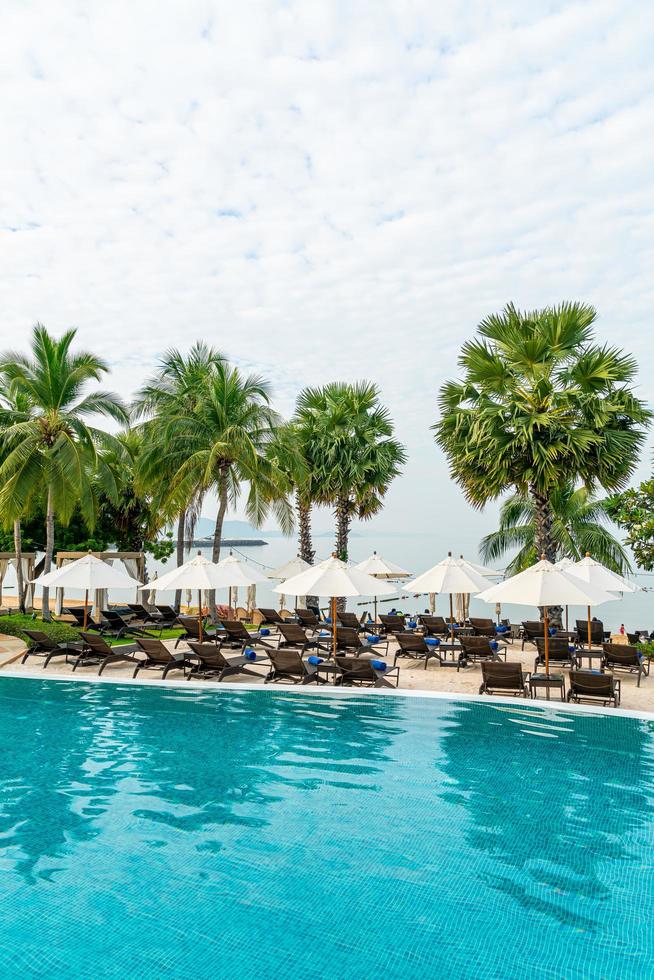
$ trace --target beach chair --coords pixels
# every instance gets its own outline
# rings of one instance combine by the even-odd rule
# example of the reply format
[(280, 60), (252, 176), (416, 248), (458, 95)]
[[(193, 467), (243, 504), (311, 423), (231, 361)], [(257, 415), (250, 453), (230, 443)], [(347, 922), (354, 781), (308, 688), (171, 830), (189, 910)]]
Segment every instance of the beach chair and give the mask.
[(107, 625), (100, 622), (94, 621), (89, 611), (87, 611), (86, 626), (84, 626), (84, 609), (81, 607), (63, 607), (62, 614), (72, 617), (75, 621), (75, 625), (80, 629), (93, 630), (102, 633)]
[(325, 633), (324, 637), (319, 634), (309, 637), (307, 632), (298, 624), (281, 622), (279, 625), (279, 630), (278, 649), (293, 648), (299, 649), (303, 652), (310, 649), (314, 649), (321, 650), (329, 656), (331, 639), (331, 634)]
[(523, 621), (521, 625), (522, 627), (522, 640), (521, 649), (524, 650), (525, 642), (530, 642), (535, 643), (536, 638), (544, 638), (544, 624), (540, 621)]
[[(383, 653), (387, 656), (389, 642), (388, 638), (374, 634), (371, 640), (362, 640), (360, 633), (355, 629), (347, 627), (339, 627), (336, 633), (336, 645), (338, 650), (352, 651), (354, 656), (358, 656), (363, 652), (369, 652), (376, 656), (380, 652), (379, 648), (383, 646)], [(330, 642), (325, 638), (326, 643)]]
[(43, 668), (47, 667), (51, 659), (58, 656), (67, 656), (71, 653), (68, 643), (57, 643), (50, 636), (44, 632), (35, 630), (23, 629), (20, 631), (28, 637), (31, 642), (21, 660), (21, 664), (25, 663), (29, 657), (35, 656), (44, 659)]
[[(198, 619), (194, 617), (179, 616), (177, 619), (177, 624), (183, 631), (176, 640), (175, 645), (175, 650), (181, 642), (188, 642), (192, 640), (200, 642), (200, 632)], [(224, 630), (218, 630), (207, 628), (203, 625), (202, 634), (202, 642), (208, 641), (219, 642), (225, 638), (226, 634)]]
[(136, 638), (135, 642), (146, 656), (146, 660), (134, 658), (136, 666), (132, 676), (136, 677), (140, 670), (147, 669), (162, 670), (162, 680), (164, 680), (170, 671), (182, 669), (186, 676), (186, 670), (194, 666), (193, 661), (184, 656), (176, 656), (158, 639)]
[(640, 687), (641, 677), (649, 675), (650, 667), (650, 662), (635, 646), (609, 643), (604, 643), (602, 647), (604, 652), (603, 667), (613, 671), (624, 671), (630, 673), (637, 673), (637, 686)]
[[(563, 667), (569, 666), (576, 669), (579, 665), (574, 646), (569, 643), (567, 639), (554, 636), (549, 638), (548, 646), (550, 666)], [(537, 655), (534, 664), (534, 673), (538, 672), (539, 668), (545, 666), (545, 638), (542, 636), (534, 638), (537, 650)]]
[[(345, 611), (336, 611), (338, 626), (356, 630), (359, 632), (366, 632), (369, 628), (367, 623), (361, 621), (354, 613)], [(374, 629), (370, 623), (370, 631), (374, 633)]]
[(327, 679), (319, 674), (320, 664), (313, 664), (305, 661), (297, 650), (284, 649), (278, 650), (270, 649), (268, 654), (271, 665), (271, 669), (264, 679), (264, 683), (289, 681), (294, 684), (326, 683)]
[(483, 636), (492, 639), (496, 637), (496, 625), (493, 619), (487, 618), (477, 618), (469, 617), (469, 623), (473, 630), (473, 636)]
[[(461, 635), (459, 639), (461, 647), (460, 664), (465, 665), (471, 662), (475, 663), (487, 660), (493, 660), (498, 661), (503, 653), (505, 661), (506, 659), (506, 646), (502, 647), (497, 640), (493, 641), (488, 637), (466, 636)], [(497, 649), (491, 648), (491, 642), (497, 643)]]
[(154, 628), (163, 628), (164, 622), (163, 618), (159, 613), (148, 610), (143, 604), (137, 603), (128, 603), (127, 607), (133, 614), (135, 618), (129, 622), (145, 627), (150, 626)]
[[(598, 646), (602, 646), (605, 641), (608, 641), (610, 634), (605, 632), (603, 623), (598, 620), (591, 620), (591, 645)], [(587, 620), (576, 620), (576, 627), (580, 642), (583, 645), (588, 643), (588, 624)]]
[(521, 696), (527, 698), (529, 694), (529, 672), (524, 672), (521, 664), (516, 662), (484, 661), (481, 663), (482, 683), (479, 689), (479, 694), (492, 694)]
[(176, 622), (179, 614), (171, 605), (155, 605), (155, 609), (163, 621), (164, 625), (168, 628), (172, 627)]
[(190, 640), (188, 644), (198, 662), (194, 663), (193, 659), (189, 657), (192, 666), (187, 676), (187, 680), (197, 677), (206, 677), (216, 675), (219, 682), (229, 675), (244, 674), (260, 678), (263, 676), (250, 668), (256, 658), (243, 655), (227, 657), (215, 643), (201, 643)]
[(296, 608), (295, 611), (299, 624), (304, 628), (316, 632), (325, 627), (326, 624), (322, 623), (317, 615), (314, 611), (303, 608)]
[(450, 632), (444, 617), (435, 615), (421, 614), (419, 618), (420, 623), (426, 635), (439, 638), (444, 637), (449, 638)]
[(406, 631), (406, 624), (404, 616), (388, 614), (390, 615), (379, 614), (379, 620), (384, 632), (391, 635), (400, 633)]
[(599, 672), (582, 670), (571, 670), (569, 676), (570, 688), (567, 695), (567, 701), (596, 703), (600, 702), (605, 706), (612, 705), (617, 708), (620, 701), (620, 680), (611, 674), (604, 674)]
[[(142, 626), (133, 625), (114, 610), (106, 609), (102, 611), (102, 616), (105, 622), (101, 632), (105, 635), (109, 634), (119, 639), (125, 636), (147, 636), (148, 634)], [(163, 627), (160, 623), (156, 628), (162, 631)]]
[(424, 659), (424, 669), (426, 669), (430, 658), (437, 660), (439, 664), (443, 664), (443, 659), (439, 651), (439, 646), (437, 642), (437, 638), (431, 638), (415, 633), (400, 633), (395, 635), (398, 645), (398, 649), (395, 655), (394, 664), (396, 664), (399, 657), (406, 657), (417, 660)]
[(284, 623), (284, 620), (276, 609), (257, 607), (256, 612), (259, 613), (260, 619), (259, 626), (269, 626), (275, 628)]
[(389, 666), (382, 661), (372, 660), (365, 658), (336, 655), (336, 662), (339, 672), (335, 680), (335, 685), (348, 686), (362, 686), (380, 688), (384, 687), (397, 688), (399, 684), (399, 674), (400, 668), (396, 666)]
[(227, 646), (234, 648), (240, 647), (244, 650), (248, 646), (260, 645), (267, 650), (273, 649), (269, 641), (264, 638), (267, 634), (253, 632), (249, 632), (244, 625), (244, 624), (238, 621), (225, 619), (220, 621), (225, 632), (223, 642)]
[(121, 651), (120, 647), (111, 647), (103, 637), (87, 632), (82, 632), (81, 636), (84, 644), (83, 650), (75, 660), (73, 666), (73, 672), (80, 666), (99, 665), (98, 677), (100, 676), (105, 668), (110, 663), (127, 662), (134, 666), (140, 661), (132, 654)]

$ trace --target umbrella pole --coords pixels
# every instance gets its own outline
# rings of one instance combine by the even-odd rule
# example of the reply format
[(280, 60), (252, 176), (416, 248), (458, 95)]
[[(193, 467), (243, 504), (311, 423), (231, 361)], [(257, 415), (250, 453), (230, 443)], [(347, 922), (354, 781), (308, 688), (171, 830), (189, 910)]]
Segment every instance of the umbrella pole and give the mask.
[(587, 608), (587, 618), (588, 640), (588, 646), (589, 652), (592, 646), (591, 641), (591, 608), (589, 605)]
[(569, 630), (568, 615), (568, 607), (566, 604), (565, 608), (565, 612), (566, 632), (570, 631)]
[(375, 596), (374, 599), (374, 620), (376, 624), (377, 616), (377, 596)]
[(332, 653), (335, 663), (337, 648), (337, 634), (336, 611), (336, 597), (331, 597), (331, 609), (332, 631)]
[(202, 609), (201, 594), (201, 590), (198, 590), (198, 615), (199, 637), (199, 642), (202, 643), (203, 641), (203, 628)]
[(454, 628), (453, 601), (453, 597), (451, 591), (449, 595), (450, 609), (450, 628), (451, 642), (452, 650), (454, 650)]
[[(544, 619), (544, 636), (545, 658), (545, 663), (546, 675), (549, 675), (549, 631), (548, 608), (547, 606), (543, 607)], [(547, 695), (549, 699), (549, 687), (547, 687)]]
[(88, 602), (88, 588), (85, 592), (84, 609), (83, 628), (86, 632), (87, 626)]

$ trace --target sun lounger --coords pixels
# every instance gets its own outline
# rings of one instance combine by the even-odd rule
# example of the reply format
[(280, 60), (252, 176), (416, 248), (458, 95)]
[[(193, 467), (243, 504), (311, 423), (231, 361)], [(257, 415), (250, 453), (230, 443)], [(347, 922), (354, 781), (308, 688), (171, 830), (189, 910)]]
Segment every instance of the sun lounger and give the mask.
[(314, 611), (303, 608), (296, 608), (295, 613), (298, 619), (299, 624), (306, 629), (317, 631), (325, 627), (326, 624), (321, 621)]
[(154, 669), (162, 671), (162, 681), (170, 671), (182, 669), (185, 675), (187, 670), (193, 667), (193, 661), (183, 657), (177, 657), (158, 639), (135, 638), (137, 645), (146, 655), (146, 660), (134, 658), (136, 666), (132, 676), (135, 678), (141, 669)]
[(506, 646), (502, 647), (498, 640), (492, 640), (487, 637), (467, 636), (461, 635), (459, 639), (461, 650), (460, 662), (464, 664), (471, 662), (481, 662), (485, 660), (499, 660), (502, 653), (506, 661)]
[(70, 654), (70, 649), (68, 643), (56, 643), (49, 635), (42, 631), (23, 629), (22, 632), (32, 641), (32, 645), (28, 647), (24, 655), (21, 660), (21, 664), (25, 663), (29, 657), (33, 656), (44, 658), (43, 669), (47, 667), (51, 659), (58, 656), (66, 656)]
[(521, 664), (514, 662), (490, 661), (483, 661), (481, 665), (482, 675), (482, 683), (479, 689), (479, 694), (496, 694), (529, 697), (529, 691), (528, 683), (530, 674), (524, 672)]
[[(189, 680), (194, 677), (204, 677), (216, 675), (219, 682), (229, 675), (244, 674), (259, 678), (263, 675), (251, 669), (254, 658), (243, 655), (227, 657), (216, 644), (190, 641), (188, 644), (195, 658), (188, 657), (192, 665), (187, 678)], [(196, 657), (198, 662), (193, 662)]]
[(521, 649), (524, 650), (525, 642), (534, 642), (538, 638), (544, 638), (544, 624), (540, 621), (522, 621), (522, 640)]
[(261, 626), (268, 626), (277, 627), (285, 622), (277, 610), (269, 608), (261, 608), (259, 607), (254, 611), (260, 614), (261, 620), (259, 624)]
[(336, 664), (340, 671), (335, 680), (336, 685), (351, 686), (365, 686), (378, 688), (387, 687), (397, 687), (399, 683), (399, 666), (387, 666), (383, 661), (371, 660), (366, 658), (343, 656), (336, 656)]
[[(347, 627), (339, 627), (336, 633), (336, 640), (337, 650), (346, 651), (352, 651), (354, 656), (358, 656), (364, 652), (372, 653), (373, 655), (378, 656), (383, 645), (383, 654), (387, 656), (388, 650), (389, 640), (376, 634), (371, 634), (372, 638), (370, 641), (366, 640), (362, 640), (361, 636), (357, 630)], [(325, 643), (330, 642), (325, 638)]]
[[(326, 678), (320, 676), (320, 664), (313, 664), (304, 660), (298, 651), (286, 649), (276, 650), (271, 649), (268, 654), (272, 666), (263, 683), (288, 681), (295, 684), (326, 683)], [(317, 656), (315, 660), (321, 660)]]
[(481, 636), (489, 638), (495, 638), (496, 634), (496, 625), (493, 619), (487, 618), (474, 618), (470, 617), (469, 623), (473, 631), (473, 636)]
[(111, 647), (103, 637), (87, 632), (82, 632), (81, 636), (84, 644), (81, 654), (75, 659), (73, 666), (73, 672), (80, 666), (99, 665), (98, 677), (100, 676), (107, 665), (111, 663), (126, 662), (134, 666), (140, 662), (133, 654), (123, 652), (120, 647)]
[(137, 603), (128, 603), (127, 608), (134, 614), (134, 618), (131, 622), (146, 627), (150, 626), (154, 628), (162, 628), (166, 625), (164, 619), (158, 612), (148, 610), (143, 604)]
[(240, 647), (243, 651), (248, 646), (253, 646), (258, 645), (263, 647), (267, 650), (273, 649), (270, 641), (265, 639), (268, 634), (262, 630), (258, 632), (249, 632), (246, 628), (243, 623), (235, 620), (226, 620), (221, 620), (221, 624), (225, 632), (223, 641), (224, 645), (234, 648)]
[[(175, 650), (181, 642), (187, 642), (190, 640), (200, 642), (200, 632), (198, 618), (179, 616), (177, 619), (177, 625), (181, 627), (183, 631), (176, 640), (175, 645)], [(208, 641), (217, 642), (223, 639), (226, 635), (224, 630), (217, 630), (208, 628), (203, 625), (202, 634), (202, 642)]]
[(379, 619), (384, 632), (387, 634), (395, 634), (406, 631), (406, 624), (404, 616), (396, 615), (386, 615), (380, 614)]
[(443, 664), (443, 657), (440, 655), (438, 639), (427, 637), (414, 633), (400, 633), (395, 635), (398, 645), (398, 649), (395, 655), (394, 664), (396, 664), (399, 657), (407, 657), (415, 660), (424, 659), (424, 669), (426, 669), (429, 659), (433, 659), (437, 660), (439, 664)]
[[(609, 639), (610, 633), (605, 632), (603, 623), (598, 620), (591, 620), (591, 645), (600, 646)], [(588, 643), (588, 624), (587, 620), (576, 620), (576, 627), (580, 640), (583, 645)]]
[[(579, 664), (574, 646), (567, 641), (569, 640), (556, 636), (549, 637), (548, 645), (550, 666), (562, 667), (569, 666), (573, 668), (578, 668)], [(534, 664), (534, 673), (538, 672), (539, 668), (544, 667), (545, 663), (545, 637), (535, 637), (535, 642), (537, 650), (537, 655)]]
[(165, 625), (169, 627), (175, 624), (179, 614), (174, 608), (168, 605), (154, 605), (157, 612), (161, 617)]
[(604, 655), (603, 666), (613, 672), (618, 671), (623, 671), (631, 673), (638, 673), (637, 686), (640, 687), (641, 677), (649, 675), (650, 667), (650, 662), (635, 646), (609, 643), (604, 643), (603, 647)]
[(570, 688), (567, 695), (568, 702), (573, 701), (577, 703), (584, 702), (596, 703), (600, 702), (604, 705), (612, 705), (618, 708), (620, 700), (620, 680), (611, 674), (605, 674), (593, 671), (579, 670), (572, 670), (569, 675), (570, 683)]
[[(363, 623), (354, 613), (345, 611), (337, 611), (337, 618), (339, 626), (355, 630), (359, 632), (365, 632), (369, 628), (367, 623)], [(371, 625), (371, 631), (374, 631)]]
[(329, 656), (331, 639), (331, 634), (326, 633), (324, 637), (315, 634), (310, 638), (307, 633), (301, 626), (291, 623), (281, 623), (279, 626), (279, 632), (278, 649), (290, 648), (294, 648), (298, 649), (302, 652), (312, 649), (320, 650)]
[(83, 629), (96, 631), (100, 633), (104, 630), (106, 624), (94, 621), (90, 613), (87, 610), (86, 625), (84, 625), (84, 609), (81, 607), (66, 607), (62, 609), (62, 614), (69, 615), (75, 620), (75, 624), (78, 628)]
[[(143, 626), (132, 625), (113, 609), (102, 610), (102, 615), (104, 620), (102, 632), (104, 635), (109, 634), (119, 639), (125, 636), (146, 636), (148, 635)], [(156, 628), (160, 630), (164, 627), (160, 623)]]
[(423, 614), (419, 618), (420, 623), (426, 635), (436, 637), (450, 637), (450, 631), (443, 616), (434, 616)]

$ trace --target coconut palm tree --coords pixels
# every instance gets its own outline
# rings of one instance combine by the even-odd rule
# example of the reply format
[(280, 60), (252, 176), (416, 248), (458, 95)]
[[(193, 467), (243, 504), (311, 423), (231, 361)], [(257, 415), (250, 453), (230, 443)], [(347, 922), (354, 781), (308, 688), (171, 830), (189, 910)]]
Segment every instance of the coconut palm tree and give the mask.
[(471, 504), (480, 507), (511, 489), (530, 497), (534, 510), (536, 552), (554, 560), (556, 556), (552, 495), (563, 481), (583, 484), (590, 493), (598, 487), (610, 490), (622, 488), (636, 465), (651, 413), (629, 388), (636, 371), (635, 359), (614, 348), (593, 343), (594, 308), (580, 303), (564, 303), (559, 306), (523, 313), (510, 304), (500, 314), (488, 316), (479, 326), (479, 337), (464, 344), (459, 360), (464, 380), (444, 384), (440, 391), (440, 417), (433, 428), (453, 474)]
[(353, 518), (368, 519), (381, 509), (384, 497), (392, 480), (399, 474), (406, 459), (404, 448), (393, 436), (394, 426), (388, 410), (380, 404), (378, 387), (368, 381), (353, 384), (336, 382), (317, 388), (307, 388), (299, 394), (294, 420), (303, 433), (307, 465), (311, 475), (311, 499), (334, 507), (336, 523), (336, 552), (341, 559), (347, 560), (350, 526)]
[[(187, 355), (174, 348), (166, 351), (160, 361), (156, 372), (138, 392), (132, 406), (132, 418), (144, 420), (141, 424), (144, 437), (143, 450), (139, 453), (140, 489), (166, 499), (167, 490), (175, 468), (171, 463), (166, 442), (167, 423), (174, 417), (192, 414), (199, 394), (216, 365), (224, 361), (224, 355), (202, 341), (194, 343)], [(184, 563), (185, 540), (192, 540), (203, 499), (199, 488), (191, 488), (189, 497), (170, 501), (176, 508), (170, 515), (171, 520), (177, 519), (176, 561), (178, 566)], [(175, 606), (179, 609), (182, 591), (176, 591)]]
[[(0, 411), (2, 415), (2, 425), (0, 429), (0, 459), (3, 459), (9, 449), (9, 445), (4, 437), (4, 431), (28, 410), (28, 401), (24, 392), (15, 385), (11, 385), (8, 389), (0, 393)], [(13, 531), (14, 550), (16, 557), (17, 602), (19, 611), (25, 614), (25, 587), (22, 564), (22, 539), (21, 516), (28, 516), (24, 514), (8, 522)]]
[[(116, 495), (115, 475), (102, 459), (102, 450), (108, 447), (120, 452), (120, 445), (114, 437), (87, 423), (87, 417), (100, 415), (124, 424), (127, 420), (127, 411), (116, 394), (100, 390), (88, 392), (89, 383), (98, 381), (108, 368), (104, 361), (89, 352), (71, 352), (76, 330), (69, 330), (59, 339), (52, 337), (40, 323), (33, 330), (30, 355), (8, 352), (0, 357), (0, 377), (10, 390), (20, 389), (26, 401), (23, 410), (6, 416), (4, 435), (8, 449), (0, 468), (0, 511), (8, 521), (19, 519), (38, 495), (43, 493), (46, 503), (46, 540), (44, 572), (50, 571), (53, 556), (55, 516), (65, 524), (78, 504), (89, 527), (93, 527), (97, 512), (97, 486), (110, 498)], [(42, 606), (44, 618), (50, 618), (49, 591), (44, 588)]]
[[(169, 500), (188, 500), (195, 494), (203, 495), (213, 490), (218, 496), (218, 509), (213, 538), (212, 559), (215, 563), (220, 557), (223, 523), (229, 504), (235, 505), (246, 487), (245, 515), (256, 526), (260, 526), (269, 511), (273, 513), (285, 534), (292, 532), (292, 510), (287, 499), (292, 484), (269, 455), (269, 447), (282, 420), (270, 406), (270, 387), (264, 380), (254, 375), (245, 376), (235, 367), (221, 360), (214, 368), (190, 410), (172, 413), (165, 423), (162, 436), (174, 474), (170, 483)], [(209, 596), (210, 608), (214, 606), (213, 596)]]
[[(550, 505), (553, 517), (551, 534), (555, 545), (557, 559), (565, 557), (577, 561), (587, 553), (618, 574), (623, 575), (631, 570), (626, 551), (610, 532), (606, 525), (610, 524), (610, 500), (597, 498), (583, 486), (575, 488), (570, 484), (563, 484), (550, 495)], [(514, 494), (502, 503), (498, 530), (481, 539), (480, 551), (483, 561), (494, 563), (509, 553), (516, 552), (506, 568), (507, 574), (514, 575), (538, 561), (539, 553), (536, 543), (536, 520), (534, 500), (528, 495)]]
[(298, 535), (298, 556), (309, 564), (313, 564), (315, 553), (312, 546), (311, 523), (311, 474), (306, 461), (306, 447), (300, 427), (291, 422), (280, 426), (275, 432), (267, 450), (269, 459), (286, 478), (294, 497), (295, 513)]

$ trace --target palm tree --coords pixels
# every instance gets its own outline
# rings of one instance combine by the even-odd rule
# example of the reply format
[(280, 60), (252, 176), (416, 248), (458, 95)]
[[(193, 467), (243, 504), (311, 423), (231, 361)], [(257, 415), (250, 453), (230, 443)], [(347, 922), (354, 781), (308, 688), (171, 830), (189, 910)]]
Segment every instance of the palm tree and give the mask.
[(292, 422), (280, 426), (275, 432), (274, 436), (268, 447), (268, 457), (280, 472), (284, 474), (294, 497), (298, 536), (298, 556), (309, 564), (313, 564), (315, 556), (312, 543), (311, 526), (311, 474), (306, 462), (306, 444), (301, 427)]
[[(212, 560), (216, 563), (220, 557), (223, 524), (229, 503), (235, 505), (247, 483), (247, 493), (245, 507), (246, 516), (256, 526), (260, 526), (267, 514), (272, 511), (284, 532), (290, 534), (292, 530), (292, 512), (287, 497), (291, 487), (289, 480), (270, 457), (268, 448), (282, 422), (271, 407), (269, 385), (256, 375), (244, 376), (238, 369), (223, 361), (215, 365), (191, 410), (174, 413), (167, 419), (162, 435), (174, 473), (169, 490), (169, 500), (188, 500), (194, 495), (215, 491), (218, 498), (218, 510), (213, 537)], [(213, 610), (214, 602), (211, 595), (208, 602)]]
[[(3, 457), (8, 448), (4, 435), (4, 430), (11, 425), (24, 413), (28, 410), (28, 402), (24, 393), (16, 385), (12, 385), (8, 390), (0, 394), (0, 409), (2, 413), (3, 425), (0, 431), (1, 445)], [(17, 599), (19, 612), (25, 613), (25, 587), (22, 564), (22, 538), (21, 519), (22, 515), (14, 518), (13, 523), (13, 537), (16, 560)]]
[[(166, 487), (175, 471), (171, 466), (165, 436), (168, 422), (179, 415), (189, 415), (193, 413), (199, 394), (208, 381), (215, 366), (224, 361), (224, 356), (212, 347), (197, 341), (186, 355), (175, 349), (169, 349), (161, 359), (156, 372), (137, 394), (132, 407), (132, 414), (135, 419), (148, 419), (142, 426), (148, 449), (140, 454), (140, 482), (142, 491), (154, 493)], [(203, 497), (197, 488), (191, 488), (188, 498), (177, 499), (175, 512), (169, 516), (177, 518), (176, 560), (178, 566), (183, 564), (186, 539), (192, 540)], [(179, 609), (182, 591), (176, 591), (175, 606)]]
[[(610, 499), (598, 499), (583, 486), (575, 488), (570, 484), (562, 484), (549, 496), (552, 515), (552, 537), (555, 545), (557, 558), (566, 557), (576, 561), (580, 559), (588, 552), (607, 567), (621, 575), (631, 570), (626, 552), (605, 525), (609, 523)], [(510, 552), (517, 551), (505, 570), (511, 576), (537, 562), (539, 554), (535, 541), (536, 535), (535, 504), (529, 495), (514, 494), (502, 504), (498, 530), (483, 538), (480, 547), (481, 559), (492, 564)]]
[(617, 349), (593, 343), (594, 308), (581, 303), (564, 303), (559, 306), (523, 313), (510, 304), (500, 314), (487, 317), (479, 326), (479, 337), (465, 344), (458, 361), (464, 372), (464, 380), (443, 384), (440, 393), (440, 418), (434, 426), (437, 442), (446, 454), (451, 471), (470, 502), (479, 508), (510, 489), (530, 497), (534, 510), (536, 553), (556, 559), (552, 496), (563, 479), (574, 484), (582, 483), (590, 493), (600, 486), (611, 491), (622, 487), (635, 467), (651, 413), (629, 388), (636, 371), (636, 361)]
[[(43, 493), (46, 501), (46, 540), (44, 572), (50, 571), (53, 557), (55, 515), (65, 523), (78, 503), (84, 519), (92, 529), (97, 513), (97, 485), (110, 497), (115, 496), (116, 488), (111, 468), (104, 464), (101, 451), (107, 447), (119, 451), (119, 444), (113, 436), (87, 423), (88, 416), (102, 415), (124, 424), (127, 420), (127, 411), (114, 393), (98, 390), (87, 393), (88, 385), (109, 370), (104, 361), (89, 352), (70, 352), (76, 331), (71, 329), (58, 339), (53, 338), (40, 323), (33, 330), (30, 356), (9, 351), (0, 358), (0, 377), (10, 389), (19, 388), (26, 400), (24, 410), (5, 416), (6, 427), (4, 434), (8, 451), (0, 467), (0, 510), (7, 519), (14, 521), (24, 514), (36, 496)], [(44, 589), (42, 604), (44, 618), (50, 619), (49, 589)]]
[(306, 388), (298, 398), (294, 420), (304, 434), (307, 465), (311, 475), (310, 499), (334, 507), (336, 522), (336, 551), (341, 560), (347, 560), (350, 528), (352, 518), (369, 519), (382, 508), (384, 497), (392, 480), (399, 474), (406, 459), (404, 448), (393, 436), (394, 426), (388, 410), (380, 404), (378, 387), (368, 381), (352, 384), (335, 382), (320, 388)]

